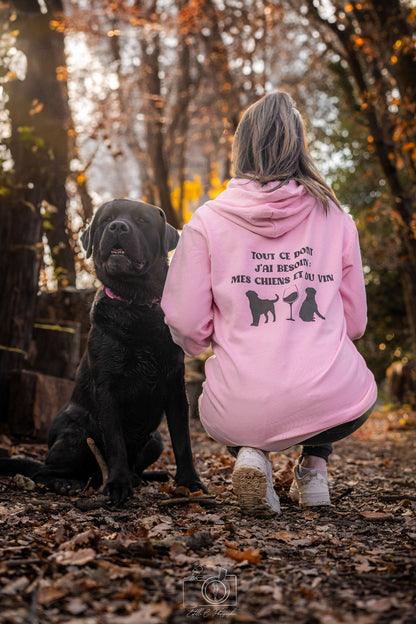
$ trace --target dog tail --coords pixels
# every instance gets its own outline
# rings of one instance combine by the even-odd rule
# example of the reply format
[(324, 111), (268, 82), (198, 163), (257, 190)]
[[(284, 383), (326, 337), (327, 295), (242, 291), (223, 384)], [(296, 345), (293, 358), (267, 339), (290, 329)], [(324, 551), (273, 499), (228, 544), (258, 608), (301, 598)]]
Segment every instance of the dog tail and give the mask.
[(145, 470), (141, 475), (141, 479), (144, 481), (148, 481), (167, 482), (169, 479), (169, 477), (174, 478), (174, 477), (169, 471), (163, 470)]
[(34, 460), (24, 459), (0, 458), (0, 476), (13, 476), (17, 474), (21, 474), (24, 476), (31, 477), (43, 467), (43, 464)]
[(277, 302), (279, 299), (279, 295), (276, 293), (275, 292), (276, 298), (273, 302)]

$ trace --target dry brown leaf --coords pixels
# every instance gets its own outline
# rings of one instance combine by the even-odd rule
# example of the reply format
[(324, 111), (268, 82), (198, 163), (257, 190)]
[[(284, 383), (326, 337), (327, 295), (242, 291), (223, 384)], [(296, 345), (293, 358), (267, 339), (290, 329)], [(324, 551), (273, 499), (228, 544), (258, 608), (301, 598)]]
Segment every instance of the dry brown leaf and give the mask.
[(190, 491), (189, 496), (192, 497), (205, 496), (205, 492), (204, 494), (203, 490), (197, 490), (199, 491), (191, 492)]
[(189, 497), (190, 495), (190, 489), (184, 486), (179, 486), (172, 488), (172, 495), (176, 497)]
[(399, 604), (398, 600), (394, 596), (392, 597), (374, 598), (369, 600), (360, 602), (368, 611), (375, 613), (383, 613), (391, 608), (398, 608)]
[(172, 523), (166, 522), (162, 522), (158, 524), (149, 529), (148, 536), (150, 538), (159, 538), (168, 536), (170, 532), (172, 529)]
[(203, 513), (203, 508), (200, 504), (196, 503), (195, 503), (190, 506), (191, 511), (195, 513)]
[(68, 594), (68, 590), (61, 588), (57, 588), (52, 585), (44, 587), (41, 586), (39, 590), (38, 600), (41, 605), (48, 605), (53, 602), (62, 598)]
[(374, 567), (367, 558), (361, 555), (357, 555), (354, 559), (354, 567), (357, 572), (364, 573), (374, 569)]
[(289, 488), (293, 480), (293, 469), (294, 463), (290, 458), (286, 458), (286, 465), (281, 468), (275, 473), (274, 478), (274, 484), (277, 489), (285, 489)]
[(394, 519), (394, 516), (385, 512), (381, 511), (362, 511), (364, 512), (360, 512), (360, 515), (366, 519), (373, 521), (381, 521)]
[(248, 548), (242, 551), (232, 548), (227, 548), (226, 553), (227, 557), (229, 557), (238, 562), (246, 561), (257, 565), (261, 562), (262, 558), (258, 549)]
[(75, 536), (69, 540), (61, 544), (58, 549), (59, 551), (68, 550), (74, 550), (78, 546), (85, 546), (96, 540), (97, 536), (95, 532), (91, 529), (83, 532)]
[(273, 539), (285, 542), (285, 543), (289, 543), (291, 542), (298, 537), (298, 536), (291, 534), (290, 534), (285, 531), (280, 531), (282, 532), (273, 533), (268, 535), (268, 539)]
[(161, 483), (159, 483), (158, 486), (159, 491), (169, 495), (171, 494), (171, 487), (169, 483), (165, 482)]
[(4, 595), (12, 595), (19, 594), (23, 591), (28, 587), (30, 581), (25, 575), (19, 578), (12, 581), (6, 585), (2, 588), (0, 593)]
[(295, 539), (291, 542), (292, 546), (296, 547), (301, 546), (307, 546), (311, 545), (314, 541), (314, 539), (305, 537), (306, 538)]
[(115, 600), (136, 599), (142, 598), (144, 591), (143, 589), (138, 587), (132, 583), (129, 584), (123, 591), (117, 592), (111, 595), (111, 598)]
[(60, 565), (64, 566), (69, 565), (81, 566), (94, 560), (96, 556), (96, 552), (90, 548), (80, 549), (76, 551), (71, 550), (67, 550), (55, 553), (50, 556), (49, 559)]

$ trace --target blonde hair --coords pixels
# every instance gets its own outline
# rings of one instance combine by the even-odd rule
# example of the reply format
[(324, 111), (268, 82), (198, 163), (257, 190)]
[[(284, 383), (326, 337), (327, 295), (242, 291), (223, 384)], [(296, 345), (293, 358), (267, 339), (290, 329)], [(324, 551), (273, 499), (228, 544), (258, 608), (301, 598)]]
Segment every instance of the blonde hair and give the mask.
[(302, 118), (289, 95), (283, 92), (276, 92), (264, 96), (245, 111), (238, 125), (233, 142), (233, 177), (251, 179), (262, 185), (276, 181), (282, 186), (291, 180), (303, 185), (308, 192), (324, 205), (325, 212), (329, 207), (329, 200), (340, 206), (332, 190), (325, 182), (308, 152), (305, 130)]

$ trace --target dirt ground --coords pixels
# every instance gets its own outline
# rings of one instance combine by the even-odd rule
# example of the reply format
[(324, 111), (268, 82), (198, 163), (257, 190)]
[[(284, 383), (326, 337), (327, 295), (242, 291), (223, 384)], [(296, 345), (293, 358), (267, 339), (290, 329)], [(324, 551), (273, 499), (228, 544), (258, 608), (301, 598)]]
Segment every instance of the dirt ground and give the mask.
[[(330, 463), (331, 506), (302, 511), (287, 498), (292, 466), (300, 448), (273, 455), (276, 487), (281, 499), (282, 515), (268, 519), (242, 516), (230, 486), (233, 461), (225, 449), (208, 438), (197, 421), (192, 421), (192, 440), (197, 467), (209, 490), (210, 498), (187, 497), (170, 484), (148, 483), (136, 489), (134, 499), (121, 508), (112, 508), (105, 498), (89, 490), (82, 495), (59, 496), (37, 486), (9, 478), (0, 478), (0, 623), (145, 624), (200, 622), (306, 624), (407, 624), (416, 623), (416, 515), (416, 414), (402, 410), (375, 414), (356, 435), (337, 444)], [(45, 446), (18, 443), (12, 452), (36, 458), (44, 456)], [(175, 470), (170, 445), (155, 466)]]

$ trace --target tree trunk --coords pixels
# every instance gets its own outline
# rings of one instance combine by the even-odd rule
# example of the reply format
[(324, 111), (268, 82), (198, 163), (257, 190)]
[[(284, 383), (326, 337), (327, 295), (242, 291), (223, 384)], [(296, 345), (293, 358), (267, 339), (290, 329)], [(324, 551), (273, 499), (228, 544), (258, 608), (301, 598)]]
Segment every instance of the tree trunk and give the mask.
[(35, 312), (42, 247), (41, 238), (41, 219), (39, 211), (39, 203), (34, 196), (36, 191), (32, 191), (26, 200), (17, 201), (4, 196), (0, 198), (0, 265), (2, 269), (0, 276), (0, 290), (2, 294), (0, 310), (0, 414), (2, 420), (6, 420), (8, 411), (8, 375), (10, 370), (23, 368), (28, 355)]
[[(8, 414), (8, 379), (10, 370), (23, 368), (27, 362), (36, 307), (39, 273), (43, 249), (41, 207), (44, 199), (56, 207), (56, 212), (51, 212), (51, 229), (48, 233), (56, 263), (63, 267), (67, 281), (75, 281), (74, 258), (65, 233), (65, 219), (66, 201), (65, 180), (68, 169), (68, 106), (65, 86), (57, 77), (57, 67), (64, 73), (63, 34), (50, 31), (51, 13), (42, 14), (38, 3), (31, 0), (14, 0), (16, 18), (12, 26), (18, 33), (16, 47), (27, 56), (27, 69), (25, 79), (5, 83), (11, 123), (10, 147), (15, 169), (2, 181), (3, 193), (0, 197), (0, 253), (2, 305), (0, 311), (0, 410), (3, 420)], [(62, 9), (61, 0), (54, 0), (53, 9)]]
[[(169, 131), (169, 135), (168, 151), (172, 153), (177, 164), (177, 182), (179, 189), (179, 198), (177, 210), (178, 221), (182, 228), (184, 221), (184, 194), (186, 178), (186, 165), (187, 139), (189, 124), (189, 106), (191, 99), (191, 94), (195, 88), (195, 84), (190, 75), (190, 47), (187, 38), (187, 34), (186, 25), (179, 22), (179, 31), (178, 35), (180, 39), (178, 47), (178, 63), (180, 70), (177, 82), (177, 98)], [(183, 1), (178, 7), (183, 9)]]
[(167, 160), (164, 151), (165, 136), (163, 132), (163, 99), (161, 93), (161, 87), (159, 75), (159, 62), (158, 58), (160, 53), (159, 33), (152, 33), (151, 42), (144, 41), (142, 47), (143, 76), (146, 89), (147, 107), (147, 120), (146, 127), (147, 147), (152, 168), (154, 183), (158, 193), (160, 207), (164, 210), (168, 222), (175, 228), (181, 227), (178, 218), (171, 201), (171, 191), (169, 183), (169, 173)]
[[(179, 228), (180, 224), (171, 200), (171, 190), (169, 180), (169, 166), (165, 151), (165, 136), (163, 119), (164, 103), (161, 91), (161, 81), (159, 73), (159, 64), (160, 46), (159, 33), (157, 29), (151, 29), (148, 36), (144, 31), (140, 40), (142, 55), (141, 74), (140, 78), (144, 87), (144, 94), (146, 122), (146, 140), (149, 157), (152, 166), (151, 170), (153, 181), (153, 185), (157, 192), (160, 206), (164, 211), (168, 222), (175, 228)], [(150, 23), (154, 20), (157, 14), (156, 0), (151, 0), (144, 12)], [(141, 2), (136, 0), (136, 5), (141, 7)]]
[(198, 5), (200, 13), (199, 17), (203, 23), (205, 22), (210, 31), (208, 35), (203, 35), (206, 48), (207, 56), (211, 68), (213, 79), (217, 82), (219, 94), (219, 97), (223, 103), (222, 110), (228, 126), (224, 129), (231, 135), (234, 134), (238, 124), (241, 108), (237, 89), (230, 68), (226, 45), (224, 43), (219, 25), (218, 8), (213, 0), (202, 0)]
[(52, 29), (51, 18), (59, 18), (56, 12), (62, 12), (62, 0), (47, 1), (48, 12), (42, 14), (38, 2), (25, 0), (14, 0), (17, 18), (13, 26), (19, 31), (16, 47), (26, 55), (27, 69), (25, 79), (6, 83), (9, 100), (9, 108), (12, 128), (11, 149), (15, 167), (16, 180), (24, 185), (35, 185), (41, 189), (41, 201), (45, 200), (51, 207), (47, 221), (49, 225), (45, 231), (49, 242), (59, 285), (75, 284), (75, 267), (74, 254), (66, 216), (67, 199), (66, 180), (69, 169), (69, 145), (68, 132), (71, 126), (67, 88), (63, 33)]

